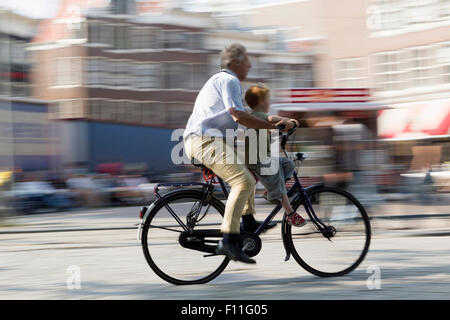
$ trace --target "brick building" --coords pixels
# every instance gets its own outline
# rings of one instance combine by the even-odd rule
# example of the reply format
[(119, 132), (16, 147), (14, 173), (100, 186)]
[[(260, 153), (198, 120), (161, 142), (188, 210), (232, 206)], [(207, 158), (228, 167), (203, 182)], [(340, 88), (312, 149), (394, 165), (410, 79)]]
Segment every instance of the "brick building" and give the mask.
[(51, 101), (49, 118), (65, 122), (61, 135), (65, 140), (65, 162), (80, 161), (88, 162), (91, 168), (102, 162), (118, 161), (123, 162), (146, 162), (154, 169), (173, 169), (170, 160), (170, 151), (174, 143), (170, 141), (171, 129), (184, 127), (191, 112), (198, 92), (208, 77), (219, 70), (218, 54), (224, 46), (233, 42), (240, 42), (247, 47), (254, 67), (245, 85), (256, 82), (271, 82), (280, 66), (288, 66), (293, 76), (290, 81), (302, 82), (303, 86), (313, 86), (312, 67), (312, 58), (309, 53), (287, 53), (274, 49), (268, 37), (249, 30), (228, 30), (217, 20), (207, 13), (191, 13), (155, 2), (114, 1), (108, 2), (102, 1), (64, 0), (55, 18), (43, 21), (30, 49), (36, 62), (33, 74), (33, 94), (36, 98)]

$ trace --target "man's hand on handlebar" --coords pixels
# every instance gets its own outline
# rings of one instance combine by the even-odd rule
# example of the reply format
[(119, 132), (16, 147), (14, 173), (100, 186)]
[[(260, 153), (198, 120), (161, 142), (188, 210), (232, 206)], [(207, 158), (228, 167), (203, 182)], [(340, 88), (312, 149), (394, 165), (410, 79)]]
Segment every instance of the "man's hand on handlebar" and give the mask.
[(283, 119), (281, 120), (275, 124), (275, 126), (276, 128), (281, 130), (282, 131), (287, 132), (295, 126), (295, 123), (289, 119)]
[(298, 121), (295, 119), (284, 119), (275, 124), (275, 128), (283, 132), (288, 132), (289, 134), (293, 133), (293, 132), (295, 128), (299, 128), (299, 121)]
[(291, 120), (294, 124), (294, 128), (299, 128), (300, 126), (300, 124), (298, 120), (294, 119), (289, 119), (290, 122)]

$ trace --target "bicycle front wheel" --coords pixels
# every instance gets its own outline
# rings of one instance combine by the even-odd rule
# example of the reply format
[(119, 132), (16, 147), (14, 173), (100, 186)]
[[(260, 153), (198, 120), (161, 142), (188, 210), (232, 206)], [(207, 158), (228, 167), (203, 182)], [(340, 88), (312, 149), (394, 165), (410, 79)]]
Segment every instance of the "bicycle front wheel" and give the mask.
[[(142, 233), (142, 246), (145, 257), (152, 270), (160, 277), (166, 281), (177, 285), (198, 284), (209, 282), (220, 274), (226, 267), (229, 262), (228, 258), (222, 255), (203, 257), (209, 253), (183, 247), (180, 243), (180, 235), (185, 231), (171, 214), (166, 206), (170, 208), (185, 225), (192, 216), (191, 214), (201, 206), (201, 211), (198, 217), (199, 222), (194, 225), (194, 231), (208, 231), (215, 235), (218, 231), (224, 212), (224, 204), (213, 196), (207, 205), (202, 204), (203, 192), (198, 190), (181, 190), (164, 196), (165, 205), (160, 200), (155, 206), (144, 223)], [(209, 244), (216, 245), (221, 237), (209, 238)]]
[(369, 218), (363, 206), (349, 193), (341, 189), (330, 187), (324, 187), (307, 192), (317, 218), (324, 224), (335, 229), (335, 235), (328, 239), (317, 229), (308, 216), (305, 207), (305, 199), (301, 199), (293, 204), (293, 208), (308, 221), (307, 225), (299, 228), (293, 227), (285, 223), (284, 232), (290, 250), (295, 260), (306, 270), (313, 274), (324, 277), (341, 276), (353, 271), (362, 262), (368, 251), (371, 237), (371, 230)]

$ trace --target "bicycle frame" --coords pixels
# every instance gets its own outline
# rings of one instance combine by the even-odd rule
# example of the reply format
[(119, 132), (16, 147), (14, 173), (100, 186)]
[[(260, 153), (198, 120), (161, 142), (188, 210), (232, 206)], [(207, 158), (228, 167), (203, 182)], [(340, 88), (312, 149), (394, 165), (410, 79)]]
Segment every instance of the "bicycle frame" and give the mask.
[[(295, 170), (293, 176), (295, 181), (291, 188), (287, 192), (287, 196), (290, 197), (297, 193), (305, 200), (303, 204), (307, 213), (311, 220), (320, 232), (325, 226), (316, 215), (310, 200), (307, 194), (307, 190), (316, 187), (321, 186), (321, 184), (315, 185), (305, 188), (302, 185)], [(205, 200), (212, 192), (214, 188), (213, 183), (213, 179), (207, 183), (199, 183), (195, 182), (185, 183), (162, 183), (157, 185), (154, 192), (158, 200), (162, 202), (164, 206), (177, 222), (186, 232), (189, 228), (177, 215), (173, 210), (165, 201), (163, 196), (158, 193), (159, 187), (169, 187), (176, 186), (174, 187), (195, 186), (202, 186), (204, 192)], [(255, 232), (255, 234), (259, 235), (264, 231), (265, 227), (278, 213), (282, 207), (281, 205), (277, 205)], [(217, 180), (226, 199), (229, 194), (224, 182), (219, 176)], [(203, 200), (195, 214), (195, 219), (197, 219), (202, 209), (204, 200)], [(295, 201), (298, 198), (294, 198)], [(149, 212), (152, 210), (146, 210)]]

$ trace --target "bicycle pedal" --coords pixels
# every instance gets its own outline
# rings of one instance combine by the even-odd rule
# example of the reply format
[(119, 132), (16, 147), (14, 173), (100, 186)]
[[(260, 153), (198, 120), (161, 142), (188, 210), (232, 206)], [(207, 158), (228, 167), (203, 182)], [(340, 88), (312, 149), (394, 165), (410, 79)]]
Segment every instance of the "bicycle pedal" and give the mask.
[(203, 257), (207, 257), (216, 256), (220, 254), (212, 253), (214, 254), (211, 254), (203, 255)]

